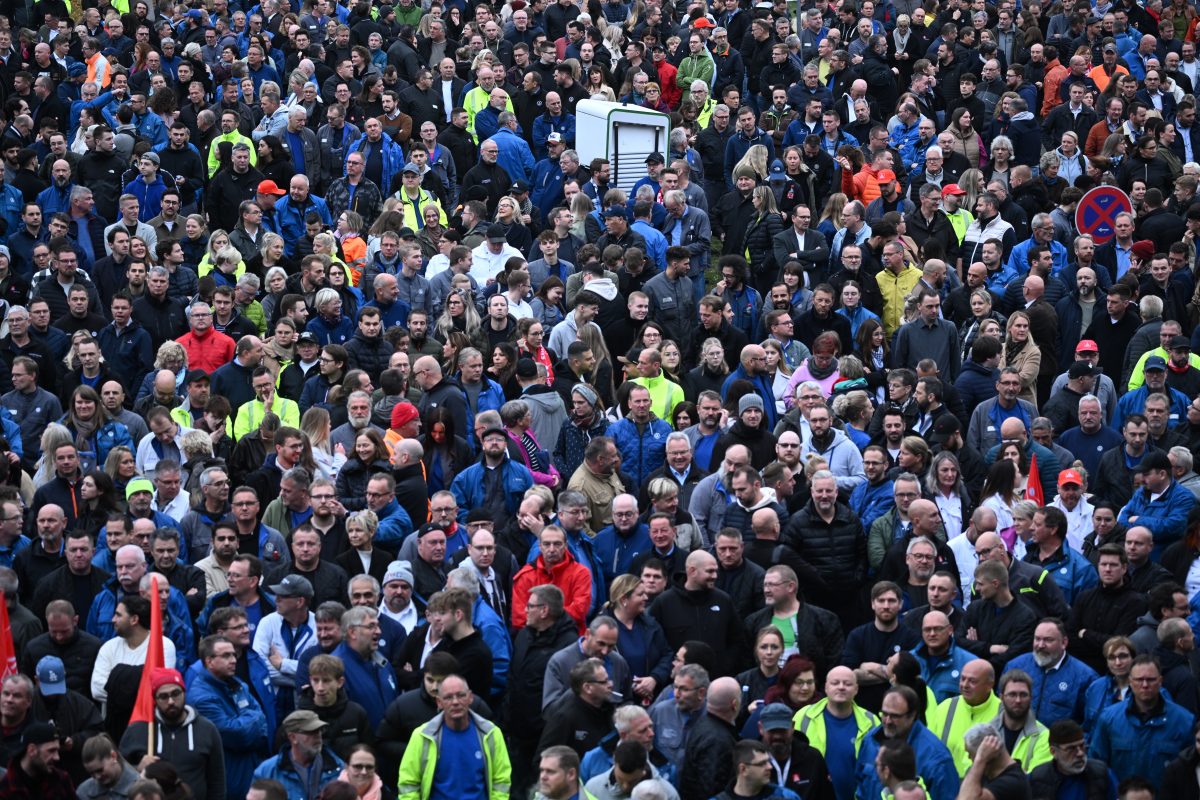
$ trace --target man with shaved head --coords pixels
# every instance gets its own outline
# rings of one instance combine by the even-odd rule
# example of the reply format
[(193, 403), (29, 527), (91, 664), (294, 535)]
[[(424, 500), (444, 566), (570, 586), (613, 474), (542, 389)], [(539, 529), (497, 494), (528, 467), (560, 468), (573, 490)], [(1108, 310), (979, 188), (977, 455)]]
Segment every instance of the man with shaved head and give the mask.
[(705, 712), (694, 724), (688, 736), (681, 773), (679, 791), (681, 798), (711, 798), (722, 792), (728, 785), (733, 773), (733, 749), (738, 740), (737, 728), (733, 727), (741, 706), (741, 686), (735, 678), (721, 676), (709, 685)]
[[(657, 597), (650, 608), (650, 613), (663, 627), (672, 650), (678, 650), (685, 642), (695, 640), (702, 641), (712, 646), (720, 660), (716, 670), (723, 674), (734, 674), (739, 668), (745, 649), (741, 620), (738, 616), (734, 601), (727, 593), (715, 588), (718, 572), (718, 563), (714, 556), (702, 549), (690, 553), (685, 563), (686, 577), (682, 586), (675, 585)], [(697, 607), (705, 609), (703, 614), (696, 614)]]
[(964, 775), (971, 762), (962, 745), (963, 734), (976, 724), (991, 722), (1000, 711), (1000, 700), (993, 692), (997, 673), (986, 659), (975, 659), (964, 665), (959, 675), (958, 694), (943, 701), (934, 709), (927, 710), (927, 721), (930, 728), (947, 747), (954, 758), (956, 767), (960, 776)]
[(37, 538), (30, 546), (23, 549), (13, 558), (12, 567), (17, 574), (19, 583), (19, 597), (22, 604), (28, 607), (39, 582), (67, 563), (63, 551), (64, 533), (67, 526), (67, 519), (62, 507), (53, 503), (48, 503), (38, 508), (36, 519)]
[(803, 707), (795, 718), (797, 729), (808, 737), (809, 744), (823, 754), (837, 798), (850, 798), (854, 796), (855, 782), (855, 747), (850, 744), (861, 740), (867, 732), (879, 724), (879, 717), (855, 703), (860, 688), (853, 669), (845, 666), (836, 666), (826, 676), (824, 696), (819, 702)]

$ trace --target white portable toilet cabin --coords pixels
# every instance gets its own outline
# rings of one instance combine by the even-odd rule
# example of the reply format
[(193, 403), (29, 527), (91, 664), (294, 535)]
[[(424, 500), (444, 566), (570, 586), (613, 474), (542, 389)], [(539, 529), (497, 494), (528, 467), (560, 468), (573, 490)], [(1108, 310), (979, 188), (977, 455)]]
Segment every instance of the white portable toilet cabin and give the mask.
[(669, 143), (670, 115), (635, 105), (600, 100), (586, 99), (578, 102), (576, 109), (576, 148), (582, 165), (586, 167), (594, 158), (605, 158), (610, 162), (611, 172), (609, 186), (629, 191), (638, 180), (647, 175), (645, 160), (649, 155), (656, 152), (666, 157)]

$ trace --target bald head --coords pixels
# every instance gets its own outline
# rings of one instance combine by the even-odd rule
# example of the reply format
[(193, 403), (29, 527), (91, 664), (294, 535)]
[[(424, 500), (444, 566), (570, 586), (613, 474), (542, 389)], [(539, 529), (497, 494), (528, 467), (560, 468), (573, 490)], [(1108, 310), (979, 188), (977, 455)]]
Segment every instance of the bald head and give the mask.
[(741, 362), (743, 366), (749, 368), (755, 362), (766, 357), (764, 348), (758, 345), (749, 345), (742, 350), (741, 357)]
[(980, 534), (975, 544), (975, 549), (981, 561), (1000, 560), (1007, 564), (1007, 551), (1002, 539), (994, 531), (987, 531)]
[(726, 676), (712, 681), (707, 692), (707, 708), (708, 712), (725, 720), (731, 722), (737, 717), (740, 708), (741, 692), (741, 686), (736, 679)]
[(1001, 430), (1001, 436), (1002, 440), (1014, 440), (1025, 441), (1026, 436), (1024, 423), (1019, 418), (1011, 417), (1002, 421)]
[(949, 621), (948, 617), (945, 613), (938, 611), (930, 611), (923, 617), (923, 625), (926, 627), (943, 627), (949, 625)]
[(1042, 297), (1045, 291), (1045, 284), (1043, 279), (1037, 275), (1031, 274), (1026, 277), (1023, 289), (1026, 300), (1034, 300)]
[(983, 659), (975, 659), (962, 667), (959, 682), (959, 692), (969, 705), (977, 706), (986, 701), (992, 693), (995, 681), (995, 671), (989, 662)]

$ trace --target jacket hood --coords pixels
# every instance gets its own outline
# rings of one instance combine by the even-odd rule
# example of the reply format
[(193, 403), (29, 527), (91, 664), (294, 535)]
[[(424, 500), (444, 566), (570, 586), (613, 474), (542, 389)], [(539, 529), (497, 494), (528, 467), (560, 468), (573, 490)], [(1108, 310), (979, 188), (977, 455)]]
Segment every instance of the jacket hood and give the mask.
[(1023, 111), (1016, 114), (1012, 116), (1012, 121), (1025, 120), (1033, 120), (1034, 116), (1031, 112), (1027, 111)]
[(561, 403), (561, 398), (553, 388), (540, 384), (531, 387), (522, 394), (520, 399), (526, 402), (531, 403), (540, 407), (547, 411), (551, 411), (556, 410), (559, 403)]
[(777, 502), (775, 490), (770, 488), (761, 488), (762, 498), (756, 503), (749, 507), (744, 507), (747, 511), (752, 512), (770, 505)]
[(607, 301), (611, 301), (618, 295), (618, 289), (611, 279), (602, 277), (591, 280), (588, 282), (585, 288), (589, 291), (595, 292)]

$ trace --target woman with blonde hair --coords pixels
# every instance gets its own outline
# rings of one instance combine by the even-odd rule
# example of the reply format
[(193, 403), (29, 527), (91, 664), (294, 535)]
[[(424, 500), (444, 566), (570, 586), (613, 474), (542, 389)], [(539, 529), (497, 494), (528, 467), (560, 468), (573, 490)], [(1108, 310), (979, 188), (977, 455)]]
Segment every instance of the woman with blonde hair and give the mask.
[(714, 336), (703, 341), (700, 352), (700, 363), (683, 376), (683, 386), (686, 399), (693, 402), (698, 402), (699, 394), (704, 391), (713, 391), (719, 394), (723, 385), (731, 370), (725, 358), (724, 344)]
[(786, 411), (785, 400), (787, 393), (788, 384), (793, 372), (786, 362), (781, 343), (777, 340), (772, 338), (766, 340), (762, 343), (766, 356), (767, 377), (771, 382), (777, 413), (781, 415)]
[(965, 193), (958, 207), (969, 210), (973, 215), (978, 197), (985, 191), (985, 181), (981, 169), (971, 168), (964, 171), (959, 179), (959, 186)]
[(263, 235), (262, 241), (257, 253), (245, 265), (239, 265), (240, 272), (236, 273), (231, 282), (227, 276), (226, 280), (231, 285), (236, 284), (236, 280), (241, 277), (241, 273), (247, 270), (256, 275), (261, 276), (265, 275), (267, 271), (277, 266), (281, 267), (290, 273), (294, 271), (291, 260), (287, 258), (284, 239), (279, 234), (268, 232)]
[[(379, 524), (378, 516), (368, 508), (350, 512), (345, 521), (346, 538), (350, 547), (333, 560), (349, 574), (358, 575), (367, 574), (382, 582), (387, 571), (388, 565), (395, 559), (395, 554), (391, 551), (375, 545), (374, 540)], [(332, 487), (323, 487), (321, 491), (330, 492)]]
[(1030, 317), (1024, 310), (1016, 310), (1007, 318), (1006, 335), (1002, 348), (999, 368), (1013, 367), (1019, 371), (1021, 380), (1021, 390), (1018, 397), (1028, 401), (1036, 407), (1037, 403), (1036, 387), (1042, 356), (1040, 349), (1030, 334)]
[(493, 223), (505, 229), (507, 243), (522, 253), (528, 252), (534, 240), (528, 228), (523, 224), (520, 214), (520, 202), (513, 197), (505, 195), (500, 198), (497, 203), (497, 208)]
[(617, 650), (628, 663), (631, 674), (637, 676), (633, 683), (633, 693), (647, 702), (656, 695), (657, 689), (670, 680), (672, 651), (658, 622), (646, 612), (650, 597), (639, 576), (624, 573), (617, 576), (611, 583), (606, 610), (617, 622), (618, 637)]
[(301, 419), (300, 428), (308, 440), (312, 448), (313, 457), (322, 475), (331, 480), (335, 479), (346, 459), (345, 447), (339, 444), (334, 448), (330, 447), (331, 420), (329, 412), (325, 409), (314, 405), (306, 411)]
[(843, 208), (849, 200), (848, 196), (841, 192), (834, 192), (828, 198), (820, 214), (815, 228), (824, 235), (827, 241), (827, 245), (831, 246), (837, 231), (841, 229), (841, 216)]
[(754, 188), (751, 194), (753, 213), (744, 233), (745, 255), (752, 277), (752, 285), (764, 296), (768, 295), (778, 275), (780, 265), (776, 264), (774, 254), (774, 238), (784, 230), (784, 223), (777, 206), (774, 193), (770, 185), (762, 184)]
[(477, 310), (467, 294), (452, 291), (446, 298), (442, 314), (436, 322), (433, 332), (434, 337), (445, 343), (452, 332), (457, 331), (466, 334), (470, 343), (482, 352), (488, 351), (486, 337), (481, 328), (481, 321)]
[(203, 277), (214, 269), (219, 255), (222, 250), (231, 245), (228, 232), (223, 229), (215, 229), (210, 232), (204, 254), (197, 265), (197, 277)]
[(587, 241), (586, 222), (588, 216), (596, 210), (596, 205), (591, 198), (581, 191), (574, 196), (570, 203), (570, 208), (574, 221), (570, 227), (570, 232), (582, 240)]
[(755, 144), (751, 146), (734, 167), (733, 172), (735, 176), (740, 172), (748, 170), (754, 173), (758, 182), (766, 182), (769, 177), (769, 152), (764, 145)]

